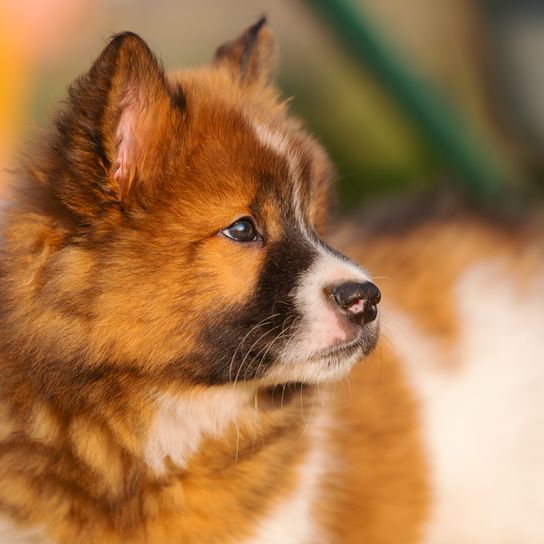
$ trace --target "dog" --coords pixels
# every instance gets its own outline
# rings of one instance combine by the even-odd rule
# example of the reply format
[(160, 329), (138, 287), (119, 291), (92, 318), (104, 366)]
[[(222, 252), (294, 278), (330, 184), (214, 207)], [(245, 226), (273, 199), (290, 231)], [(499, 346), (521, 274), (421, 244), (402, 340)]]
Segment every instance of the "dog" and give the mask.
[[(357, 229), (350, 224), (337, 233), (337, 243), (352, 250), (353, 257), (363, 259), (368, 269), (380, 275), (384, 302), (381, 310), (382, 340), (394, 354), (396, 368), (400, 370), (413, 402), (414, 428), (423, 449), (423, 466), (414, 465), (414, 470), (425, 472), (426, 490), (424, 512), (416, 541), (428, 544), (485, 544), (514, 542), (535, 544), (544, 540), (544, 529), (539, 519), (543, 502), (544, 448), (539, 428), (543, 405), (540, 386), (543, 382), (544, 349), (538, 338), (544, 318), (544, 257), (541, 219), (529, 205), (521, 216), (505, 214), (499, 210), (473, 211), (465, 204), (432, 198), (380, 211), (371, 210), (358, 220)], [(390, 413), (398, 411), (398, 401), (392, 398), (381, 419), (390, 430)], [(379, 354), (379, 349), (353, 371), (359, 377)], [(413, 542), (397, 533), (396, 542)], [(379, 382), (386, 388), (389, 380), (381, 375)], [(394, 529), (390, 538), (377, 541), (395, 542)], [(380, 486), (390, 473), (372, 484)], [(352, 400), (347, 407), (352, 419)], [(352, 435), (341, 437), (347, 444)], [(390, 495), (381, 499), (390, 503)], [(370, 396), (377, 395), (375, 386)]]
[[(493, 495), (494, 475), (513, 469), (505, 491), (530, 486), (530, 500), (543, 498), (534, 470), (543, 466), (525, 448), (530, 425), (505, 435), (519, 440), (518, 450), (502, 436), (490, 460), (484, 447), (486, 477), (477, 484), (482, 459), (471, 455), (483, 429), (498, 429), (491, 410), (473, 410), (485, 383), (484, 370), (502, 373), (506, 401), (533, 403), (533, 398), (514, 396), (513, 367), (494, 367), (486, 351), (492, 343), (477, 309), (477, 293), (512, 263), (502, 254), (517, 246), (497, 229), (472, 222), (411, 227), (396, 235), (346, 228), (336, 234), (342, 245), (351, 249), (353, 261), (324, 242), (334, 170), (324, 150), (289, 112), (273, 81), (277, 48), (264, 18), (219, 49), (211, 66), (168, 74), (141, 38), (129, 32), (114, 36), (89, 71), (74, 82), (49, 134), (28, 154), (13, 195), (3, 214), (0, 271), (0, 368), (0, 542), (53, 544), (296, 543), (537, 542), (542, 535), (533, 507), (493, 520), (509, 502)], [(532, 280), (523, 294), (514, 290), (513, 275), (498, 285), (505, 308), (496, 350), (502, 350), (521, 311), (530, 311), (524, 349), (531, 346), (542, 311), (538, 254), (516, 256), (515, 268)], [(456, 351), (463, 335), (479, 338), (486, 365), (478, 376), (463, 376), (480, 351)], [(535, 386), (540, 372), (529, 357), (523, 384)], [(471, 272), (483, 257), (496, 257), (500, 267)], [(388, 274), (378, 289), (367, 270)], [(469, 427), (459, 428), (458, 409)], [(432, 260), (445, 249), (449, 259)], [(456, 391), (456, 383), (467, 384), (468, 391)], [(518, 465), (522, 453), (532, 464)]]

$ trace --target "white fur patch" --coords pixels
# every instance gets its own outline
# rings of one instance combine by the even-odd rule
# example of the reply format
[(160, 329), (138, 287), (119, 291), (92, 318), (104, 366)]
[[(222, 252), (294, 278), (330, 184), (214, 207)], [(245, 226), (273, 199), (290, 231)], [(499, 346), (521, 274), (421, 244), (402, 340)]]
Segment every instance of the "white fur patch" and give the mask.
[(328, 418), (323, 413), (309, 424), (307, 431), (310, 438), (310, 447), (305, 461), (299, 469), (297, 486), (293, 494), (278, 504), (268, 516), (260, 523), (255, 535), (242, 544), (323, 544), (328, 541), (313, 513), (314, 504), (321, 500), (320, 483), (322, 477), (330, 468), (330, 460), (326, 450)]
[(0, 544), (53, 544), (44, 534), (43, 530), (36, 528), (20, 528), (13, 523), (12, 521), (0, 518)]
[(252, 122), (253, 129), (258, 139), (262, 145), (271, 149), (279, 155), (287, 155), (289, 151), (288, 142), (286, 138), (283, 134), (274, 131), (270, 128), (262, 124), (256, 122)]
[(336, 381), (346, 377), (355, 364), (359, 362), (363, 356), (362, 351), (357, 349), (348, 358), (344, 355), (333, 355), (313, 360), (304, 360), (281, 361), (268, 373), (263, 381), (270, 384), (279, 384), (289, 382), (294, 382), (311, 383), (315, 384), (330, 381)]
[(287, 163), (291, 180), (296, 190), (298, 183), (297, 183), (300, 176), (300, 168), (298, 159), (289, 143), (288, 137), (284, 134), (258, 122), (250, 122), (253, 128), (256, 136), (260, 143), (265, 147), (269, 148), (279, 156), (284, 158)]
[(241, 410), (248, 404), (253, 394), (242, 384), (237, 384), (235, 389), (232, 385), (208, 388), (204, 391), (196, 391), (188, 392), (183, 396), (162, 395), (157, 401), (157, 409), (147, 437), (144, 454), (146, 462), (157, 475), (164, 472), (166, 459), (169, 458), (177, 467), (183, 467), (193, 453), (197, 451), (203, 438), (208, 437), (220, 437), (231, 423), (235, 422), (240, 415)]
[[(425, 544), (541, 544), (544, 540), (544, 277), (532, 278), (532, 284), (519, 287), (501, 262), (479, 263), (468, 271), (456, 285), (458, 319), (461, 329), (459, 341), (454, 350), (449, 353), (419, 332), (406, 318), (399, 315), (395, 317), (395, 331), (388, 335), (406, 364), (410, 378), (422, 403), (423, 429), (432, 470), (433, 493), (431, 518), (426, 531)], [(453, 357), (450, 366), (444, 357)]]
[[(309, 230), (303, 208), (305, 204), (300, 192), (300, 166), (295, 152), (290, 148), (287, 136), (259, 123), (252, 122), (256, 136), (263, 146), (267, 147), (286, 160), (289, 168), (290, 181), (293, 187), (292, 203), (296, 222), (301, 235), (316, 250), (318, 257), (310, 269), (299, 278), (295, 301), (302, 318), (299, 322), (291, 324), (297, 331), (280, 356), (281, 364), (272, 369), (267, 378), (273, 383), (280, 383), (290, 380), (301, 380), (307, 382), (314, 382), (339, 378), (346, 375), (361, 356), (360, 350), (348, 359), (333, 356), (329, 359), (313, 360), (314, 356), (335, 346), (348, 343), (355, 339), (348, 336), (347, 328), (342, 323), (343, 317), (325, 297), (324, 288), (347, 281), (362, 282), (368, 281), (369, 277), (359, 266), (329, 250), (325, 245), (321, 244)], [(353, 311), (364, 307), (363, 300)]]

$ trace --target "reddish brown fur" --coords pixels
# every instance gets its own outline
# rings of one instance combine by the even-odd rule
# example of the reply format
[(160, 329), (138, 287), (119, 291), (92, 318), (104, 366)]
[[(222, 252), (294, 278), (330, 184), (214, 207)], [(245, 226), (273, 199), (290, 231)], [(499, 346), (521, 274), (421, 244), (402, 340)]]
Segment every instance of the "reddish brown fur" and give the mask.
[[(1, 384), (0, 511), (20, 528), (37, 527), (54, 541), (65, 543), (113, 543), (235, 542), (251, 536), (258, 522), (296, 487), (296, 473), (310, 444), (303, 430), (310, 413), (314, 391), (309, 387), (290, 396), (262, 388), (240, 415), (239, 429), (231, 425), (221, 438), (208, 438), (183, 469), (170, 465), (164, 475), (156, 476), (144, 462), (144, 447), (159, 393), (183, 395), (196, 390), (194, 367), (176, 368), (169, 364), (181, 350), (198, 349), (200, 338), (174, 315), (199, 322), (201, 312), (211, 312), (209, 290), (218, 294), (214, 303), (245, 301), (253, 289), (264, 259), (262, 253), (228, 243), (213, 234), (247, 212), (257, 188), (244, 173), (253, 168), (278, 169), (271, 150), (264, 149), (247, 128), (247, 120), (264, 123), (289, 134), (300, 157), (311, 157), (310, 217), (322, 229), (332, 168), (321, 148), (301, 131), (299, 123), (286, 117), (286, 108), (268, 82), (268, 72), (257, 69), (274, 54), (266, 27), (255, 37), (260, 41), (241, 79), (233, 68), (243, 56), (239, 41), (219, 51), (215, 67), (182, 72), (168, 81), (148, 49), (133, 35), (116, 39), (102, 55), (91, 72), (72, 87), (70, 105), (58, 117), (59, 135), (31, 160), (12, 209), (6, 214), (1, 268), (2, 334), (0, 349)], [(411, 542), (424, 515), (425, 481), (414, 407), (393, 356), (379, 349), (372, 362), (360, 367), (351, 402), (340, 403), (337, 416), (344, 424), (332, 435), (333, 450), (348, 463), (323, 496), (336, 498), (321, 506), (338, 515), (326, 524), (340, 542)], [(134, 144), (128, 170), (117, 154), (126, 143), (118, 130), (119, 120), (134, 100), (150, 107), (134, 110), (148, 146)], [(179, 81), (183, 90), (177, 99), (190, 101), (190, 119), (173, 102), (166, 88), (175, 89)], [(272, 205), (265, 209), (272, 237), (280, 237), (278, 210)], [(389, 370), (384, 387), (373, 387), (384, 364)], [(395, 414), (384, 412), (395, 400)], [(195, 239), (200, 243), (188, 246), (182, 242)]]
[(329, 499), (321, 504), (328, 531), (335, 536), (332, 542), (349, 544), (366, 543), (392, 543), (414, 544), (421, 541), (424, 520), (429, 512), (428, 468), (422, 448), (417, 405), (410, 391), (398, 359), (385, 340), (379, 343), (374, 352), (355, 368), (348, 382), (336, 385), (334, 391), (333, 416), (336, 426), (329, 439), (338, 469), (326, 483), (322, 494)]

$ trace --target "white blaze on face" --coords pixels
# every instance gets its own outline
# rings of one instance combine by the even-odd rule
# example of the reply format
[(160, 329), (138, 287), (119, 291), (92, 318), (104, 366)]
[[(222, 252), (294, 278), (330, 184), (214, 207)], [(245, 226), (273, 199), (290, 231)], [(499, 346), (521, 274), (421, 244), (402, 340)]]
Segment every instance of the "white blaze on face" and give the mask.
[[(335, 303), (324, 290), (348, 282), (363, 283), (371, 280), (366, 272), (346, 258), (330, 250), (311, 234), (303, 208), (308, 204), (300, 191), (301, 181), (301, 169), (297, 152), (291, 145), (287, 135), (259, 123), (252, 123), (256, 137), (262, 145), (286, 160), (293, 189), (292, 204), (299, 233), (316, 255), (314, 262), (299, 278), (295, 286), (294, 301), (300, 317), (292, 326), (295, 333), (288, 342), (280, 358), (282, 364), (272, 370), (268, 375), (271, 379), (313, 381), (327, 379), (345, 374), (360, 357), (361, 353), (355, 353), (353, 357), (345, 359), (344, 364), (328, 365), (327, 351), (338, 346), (355, 342), (357, 333), (340, 310), (335, 308)], [(357, 301), (349, 310), (354, 313), (364, 310), (365, 300)]]
[(252, 125), (258, 140), (263, 146), (272, 150), (277, 154), (289, 158), (289, 152), (288, 141), (285, 135), (281, 134), (262, 124), (253, 121)]

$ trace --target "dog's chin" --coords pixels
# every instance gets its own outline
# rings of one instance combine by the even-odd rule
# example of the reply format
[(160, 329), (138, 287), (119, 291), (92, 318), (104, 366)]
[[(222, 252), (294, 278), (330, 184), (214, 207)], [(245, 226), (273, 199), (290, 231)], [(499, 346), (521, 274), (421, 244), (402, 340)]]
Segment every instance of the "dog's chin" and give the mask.
[(268, 383), (276, 385), (282, 383), (295, 382), (313, 384), (336, 381), (347, 376), (353, 367), (357, 363), (374, 349), (378, 339), (378, 328), (374, 327), (369, 331), (365, 327), (357, 337), (347, 342), (335, 345), (327, 349), (311, 353), (304, 358), (297, 360), (289, 354), (278, 361), (265, 378)]

